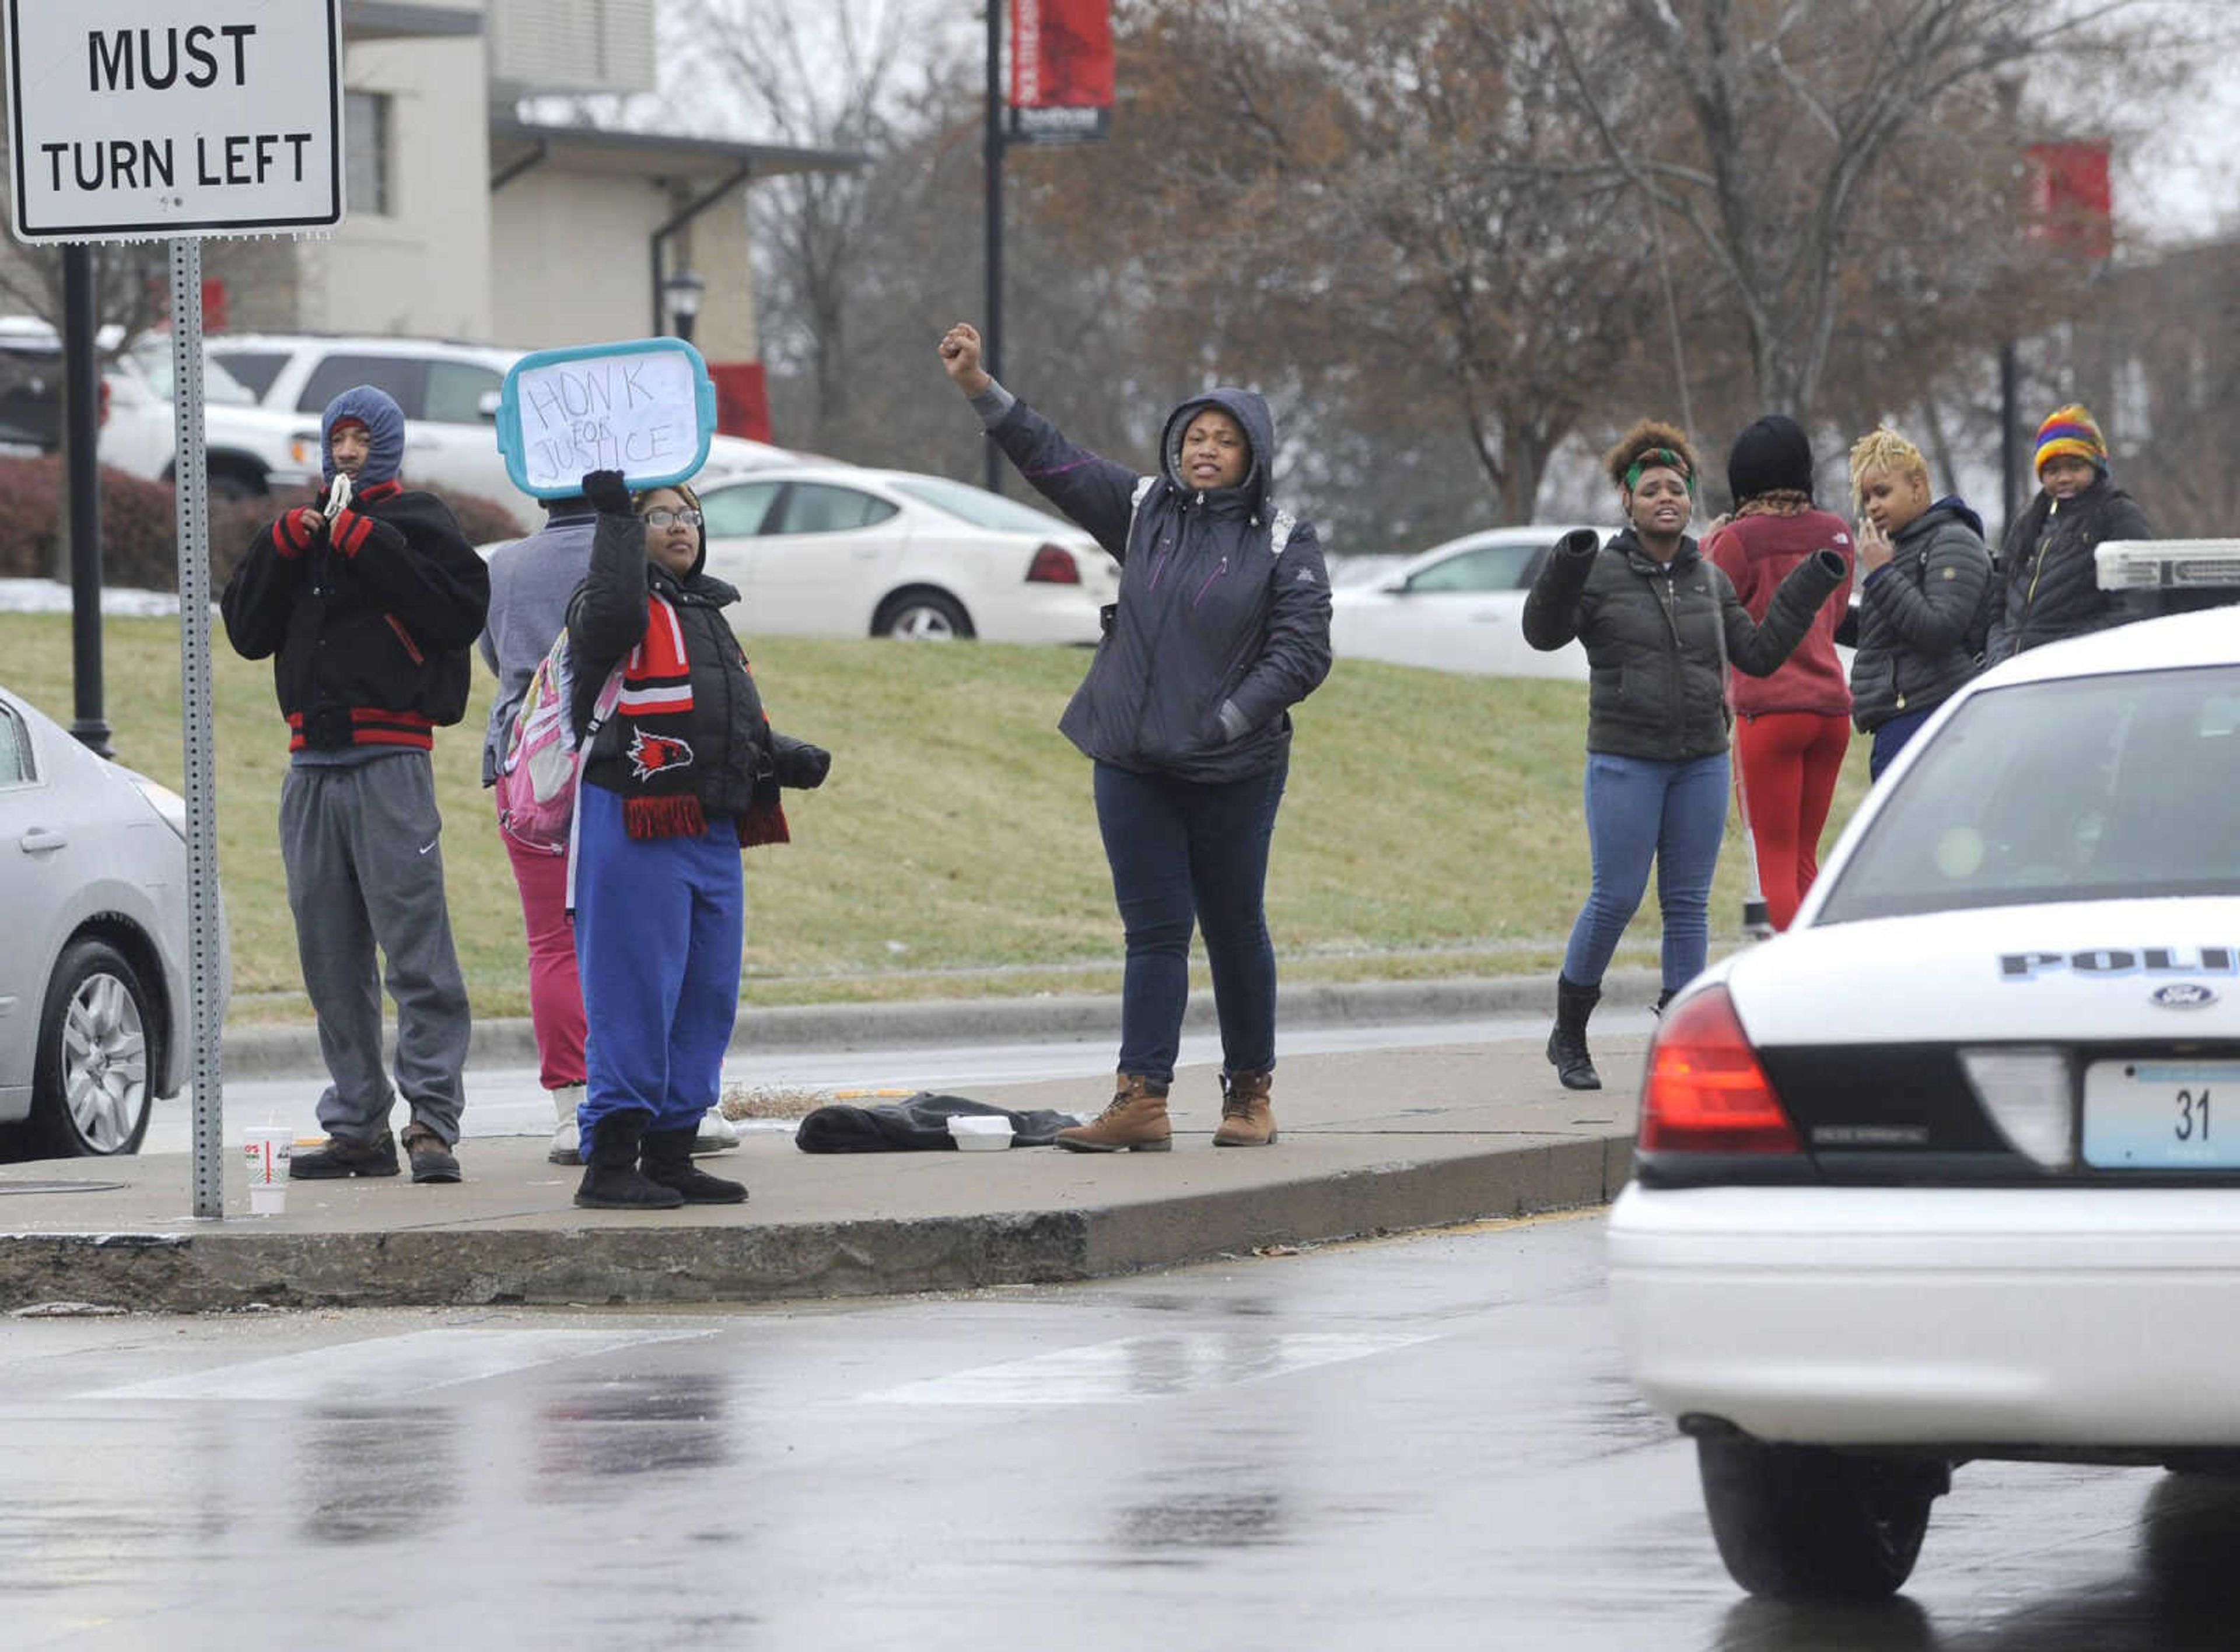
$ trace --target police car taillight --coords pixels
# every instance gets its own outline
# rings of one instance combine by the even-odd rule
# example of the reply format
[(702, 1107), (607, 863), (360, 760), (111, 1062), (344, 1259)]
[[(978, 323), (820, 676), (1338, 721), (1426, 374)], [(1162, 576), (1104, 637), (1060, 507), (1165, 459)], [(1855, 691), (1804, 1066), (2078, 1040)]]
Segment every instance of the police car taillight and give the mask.
[(1642, 1151), (1781, 1154), (1801, 1151), (1800, 1141), (1748, 1040), (1724, 986), (1716, 985), (1689, 995), (1669, 1009), (1652, 1044), (1642, 1096), (1637, 1144)]
[(2240, 589), (2240, 540), (2217, 540), (2108, 541), (2096, 548), (2095, 558), (2097, 583), (2103, 590)]

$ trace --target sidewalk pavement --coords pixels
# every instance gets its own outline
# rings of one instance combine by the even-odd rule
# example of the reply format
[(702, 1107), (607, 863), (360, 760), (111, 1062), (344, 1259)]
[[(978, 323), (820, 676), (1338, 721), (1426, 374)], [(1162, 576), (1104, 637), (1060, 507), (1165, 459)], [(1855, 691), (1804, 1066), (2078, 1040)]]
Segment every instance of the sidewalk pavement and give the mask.
[[(578, 1173), (544, 1162), (545, 1137), (473, 1137), (463, 1146), (463, 1183), (415, 1187), (407, 1178), (291, 1184), (283, 1216), (250, 1218), (239, 1166), (229, 1154), (224, 1221), (195, 1221), (185, 1155), (34, 1163), (1, 1169), (0, 1309), (60, 1302), (181, 1311), (247, 1308), (488, 1304), (670, 1304), (863, 1296), (1081, 1280), (1329, 1240), (1599, 1204), (1626, 1180), (1643, 1039), (1614, 1036), (1597, 1041), (1603, 1091), (1568, 1093), (1557, 1083), (1537, 1039), (1298, 1056), (1280, 1068), (1275, 1096), (1281, 1140), (1269, 1149), (1213, 1149), (1219, 1089), (1211, 1068), (1184, 1068), (1170, 1102), (1177, 1136), (1171, 1154), (1096, 1156), (1049, 1149), (810, 1156), (795, 1149), (790, 1130), (750, 1130), (740, 1151), (702, 1162), (750, 1186), (749, 1203), (641, 1214), (577, 1210), (570, 1202)], [(1076, 1080), (974, 1087), (972, 1096), (1014, 1109), (1093, 1110), (1100, 1098)]]

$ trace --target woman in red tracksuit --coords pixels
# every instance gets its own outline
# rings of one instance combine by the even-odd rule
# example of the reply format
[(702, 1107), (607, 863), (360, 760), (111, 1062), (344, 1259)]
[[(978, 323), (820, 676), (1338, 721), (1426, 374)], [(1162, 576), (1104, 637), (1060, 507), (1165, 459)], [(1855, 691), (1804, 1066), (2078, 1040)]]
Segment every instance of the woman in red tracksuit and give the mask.
[(1819, 549), (1834, 548), (1848, 566), (1836, 598), (1819, 608), (1805, 636), (1781, 668), (1762, 679), (1730, 673), (1730, 694), (1737, 719), (1734, 739), (1737, 788), (1753, 840), (1760, 883), (1773, 928), (1785, 930), (1817, 874), (1817, 849), (1850, 740), (1850, 694), (1835, 646), (1835, 629), (1848, 609), (1856, 566), (1851, 537), (1843, 519), (1814, 506), (1814, 463), (1806, 434), (1794, 419), (1776, 414), (1759, 419), (1736, 438), (1728, 465), (1735, 514), (1706, 540), (1705, 554), (1723, 571), (1754, 619), (1763, 619), (1774, 592), (1792, 569)]

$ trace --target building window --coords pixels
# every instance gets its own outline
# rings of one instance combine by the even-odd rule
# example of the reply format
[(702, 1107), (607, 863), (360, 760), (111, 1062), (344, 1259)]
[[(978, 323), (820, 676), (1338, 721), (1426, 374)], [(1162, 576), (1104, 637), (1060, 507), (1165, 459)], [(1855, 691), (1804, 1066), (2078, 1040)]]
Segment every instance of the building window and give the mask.
[(389, 94), (354, 91), (345, 93), (346, 168), (346, 197), (350, 211), (383, 216), (392, 216), (392, 98)]

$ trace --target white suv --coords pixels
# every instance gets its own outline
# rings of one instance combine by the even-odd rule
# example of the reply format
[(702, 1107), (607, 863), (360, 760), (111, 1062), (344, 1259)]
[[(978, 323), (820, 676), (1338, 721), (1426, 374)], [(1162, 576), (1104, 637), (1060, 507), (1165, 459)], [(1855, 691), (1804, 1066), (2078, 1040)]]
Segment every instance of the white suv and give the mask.
[[(495, 417), (504, 375), (523, 351), (457, 342), (394, 337), (228, 334), (210, 337), (207, 354), (255, 395), (264, 409), (290, 413), (303, 422), (291, 456), (297, 466), (319, 474), (317, 421), (327, 403), (343, 390), (364, 383), (380, 388), (397, 399), (408, 421), (403, 473), (408, 483), (479, 495), (517, 509), (520, 502), (495, 442)], [(706, 473), (723, 476), (791, 461), (797, 456), (783, 449), (720, 435), (712, 443)]]

